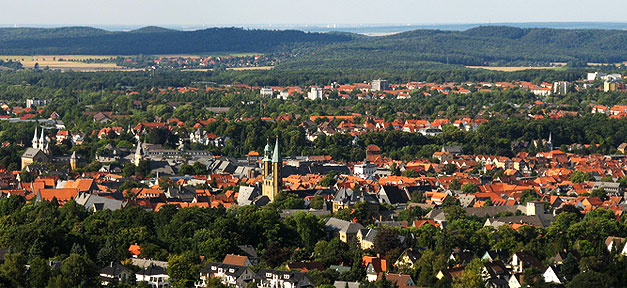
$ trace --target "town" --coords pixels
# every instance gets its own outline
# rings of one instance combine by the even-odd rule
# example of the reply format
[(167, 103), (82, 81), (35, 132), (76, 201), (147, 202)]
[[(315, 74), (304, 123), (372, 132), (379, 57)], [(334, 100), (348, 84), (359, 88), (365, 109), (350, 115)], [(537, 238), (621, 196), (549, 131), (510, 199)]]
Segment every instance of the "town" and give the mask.
[[(43, 287), (246, 287), (468, 287), (476, 280), (488, 287), (557, 287), (602, 279), (608, 271), (625, 271), (626, 233), (627, 138), (624, 130), (627, 113), (623, 76), (591, 71), (577, 80), (488, 82), (421, 82), (393, 83), (380, 79), (360, 83), (288, 86), (209, 83), (203, 80), (181, 86), (139, 87), (135, 85), (91, 86), (77, 83), (68, 96), (51, 96), (53, 88), (3, 84), (1, 126), (0, 215), (7, 230), (0, 233), (3, 257), (0, 273), (8, 285)], [(28, 277), (3, 272), (13, 268), (21, 272), (29, 261)], [(625, 277), (618, 272), (606, 281), (618, 286)], [(65, 77), (55, 72), (45, 77)], [(464, 98), (463, 106), (453, 102)]]

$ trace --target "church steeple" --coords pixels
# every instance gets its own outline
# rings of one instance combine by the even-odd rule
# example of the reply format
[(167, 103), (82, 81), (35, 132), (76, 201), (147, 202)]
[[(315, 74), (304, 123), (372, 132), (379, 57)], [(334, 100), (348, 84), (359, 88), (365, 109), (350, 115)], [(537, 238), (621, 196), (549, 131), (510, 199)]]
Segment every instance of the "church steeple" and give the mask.
[(38, 133), (37, 129), (38, 129), (36, 125), (35, 129), (36, 128), (34, 132), (34, 135), (32, 141), (32, 148), (38, 149), (38, 142), (37, 131)]
[(42, 127), (41, 131), (41, 135), (38, 142), (38, 147), (36, 148), (43, 151), (45, 148), (45, 139), (44, 130)]
[(282, 162), (280, 153), (279, 142), (279, 138), (277, 135), (276, 140), (276, 142), (274, 148), (274, 150), (272, 158), (272, 162), (274, 163), (278, 163)]
[(139, 138), (138, 141), (136, 151), (134, 157), (134, 163), (137, 167), (141, 161), (142, 160), (143, 160), (142, 150), (142, 146), (141, 141)]

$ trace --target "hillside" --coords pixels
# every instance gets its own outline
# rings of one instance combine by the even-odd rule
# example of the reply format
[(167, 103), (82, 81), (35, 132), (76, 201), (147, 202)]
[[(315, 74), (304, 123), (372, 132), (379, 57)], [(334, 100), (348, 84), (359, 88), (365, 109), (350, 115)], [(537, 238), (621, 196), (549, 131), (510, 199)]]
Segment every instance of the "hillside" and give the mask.
[(627, 60), (627, 50), (624, 45), (627, 41), (627, 31), (613, 30), (576, 30), (533, 28), (524, 29), (500, 26), (489, 26), (460, 31), (418, 30), (381, 37), (357, 38), (352, 42), (336, 43), (319, 48), (310, 49), (301, 53), (305, 56), (281, 62), (281, 68), (299, 68), (315, 66), (333, 68), (343, 67), (360, 68), (392, 67), (397, 68), (426, 68), (444, 64), (471, 65), (545, 65), (551, 62), (588, 62), (615, 63)]
[(352, 40), (352, 36), (337, 34), (315, 33), (308, 33), (292, 30), (281, 31), (259, 30), (248, 30), (236, 28), (215, 28), (192, 31), (181, 31), (171, 30), (155, 27), (148, 27), (129, 32), (112, 32), (98, 29), (82, 27), (70, 27), (53, 29), (33, 28), (6, 28), (0, 29), (0, 55), (65, 54), (110, 55), (165, 54), (216, 52), (269, 52), (288, 44), (296, 44), (307, 43), (312, 46), (337, 42), (344, 42)]

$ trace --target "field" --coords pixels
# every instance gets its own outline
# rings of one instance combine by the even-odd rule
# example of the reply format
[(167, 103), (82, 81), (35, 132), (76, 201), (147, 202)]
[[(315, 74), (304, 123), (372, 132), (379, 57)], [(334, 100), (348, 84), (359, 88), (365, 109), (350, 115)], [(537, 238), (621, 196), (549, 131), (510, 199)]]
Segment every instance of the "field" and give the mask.
[(116, 57), (117, 56), (75, 55), (47, 55), (25, 56), (11, 56), (1, 55), (0, 60), (12, 60), (21, 62), (24, 68), (33, 68), (37, 63), (40, 69), (47, 67), (52, 70), (58, 70), (67, 71), (71, 70), (84, 72), (105, 71), (129, 70), (128, 68), (117, 66), (113, 61), (102, 63), (88, 63), (80, 62), (80, 60), (94, 59), (97, 60), (108, 60)]
[(273, 66), (261, 66), (259, 67), (241, 67), (227, 68), (227, 70), (241, 71), (256, 70), (269, 70), (273, 69)]
[(525, 66), (513, 67), (509, 67), (501, 66), (503, 67), (493, 66), (466, 66), (466, 68), (477, 69), (483, 69), (492, 71), (513, 72), (528, 70), (554, 69), (559, 68), (559, 67), (548, 66), (544, 67), (533, 67)]

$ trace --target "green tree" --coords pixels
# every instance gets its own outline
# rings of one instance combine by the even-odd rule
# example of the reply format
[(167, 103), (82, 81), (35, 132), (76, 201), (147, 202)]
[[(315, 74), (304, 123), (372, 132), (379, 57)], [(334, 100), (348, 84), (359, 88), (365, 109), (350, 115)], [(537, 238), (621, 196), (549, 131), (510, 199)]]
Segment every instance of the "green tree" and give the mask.
[(50, 268), (46, 260), (38, 257), (34, 257), (30, 262), (30, 268), (28, 271), (28, 284), (32, 287), (45, 287), (48, 283), (51, 273)]
[(94, 287), (99, 284), (98, 271), (96, 266), (87, 256), (76, 254), (70, 254), (70, 256), (62, 261), (61, 269), (61, 273), (63, 281), (68, 287)]
[(201, 268), (200, 262), (198, 257), (191, 253), (185, 253), (180, 255), (170, 255), (168, 258), (168, 263), (167, 272), (170, 277), (170, 281), (173, 287), (178, 288), (189, 287), (193, 287), (194, 282), (197, 278)]
[(483, 266), (479, 258), (474, 258), (464, 269), (459, 278), (455, 279), (452, 286), (454, 288), (482, 288), (485, 284), (482, 278), (481, 273)]
[(26, 287), (26, 257), (19, 253), (7, 253), (4, 257), (4, 263), (0, 267), (0, 275), (8, 281), (10, 287)]
[(461, 188), (463, 193), (473, 193), (478, 192), (478, 185), (474, 183), (465, 183)]

